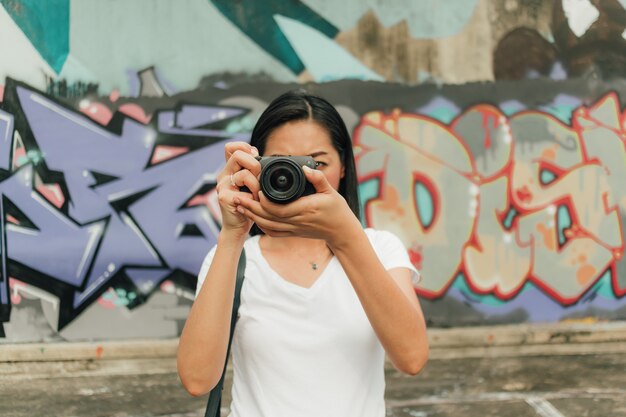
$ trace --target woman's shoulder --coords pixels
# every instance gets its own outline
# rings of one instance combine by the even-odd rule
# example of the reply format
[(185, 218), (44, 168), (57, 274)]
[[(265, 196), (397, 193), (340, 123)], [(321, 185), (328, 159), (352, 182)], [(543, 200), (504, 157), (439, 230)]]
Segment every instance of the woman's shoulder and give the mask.
[(377, 229), (370, 227), (364, 229), (366, 234), (372, 243), (381, 241), (385, 241), (391, 239), (399, 239), (397, 235), (390, 231), (389, 230)]
[[(247, 254), (249, 251), (251, 254), (255, 252), (255, 248), (258, 247), (258, 240), (260, 236), (256, 235), (257, 236), (252, 236), (248, 237), (244, 243), (244, 248)], [(211, 247), (206, 254), (204, 258), (203, 264), (210, 264), (215, 253), (217, 248), (217, 243), (214, 243)]]
[(397, 249), (404, 248), (404, 244), (398, 235), (393, 232), (388, 230), (371, 228), (366, 228), (364, 230), (369, 239), (371, 244), (375, 251), (379, 252), (385, 252), (392, 248)]

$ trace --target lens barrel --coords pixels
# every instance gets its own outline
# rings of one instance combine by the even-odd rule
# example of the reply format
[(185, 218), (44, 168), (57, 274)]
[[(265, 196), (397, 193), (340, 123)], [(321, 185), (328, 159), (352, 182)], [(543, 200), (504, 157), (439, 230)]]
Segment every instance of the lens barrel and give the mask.
[(315, 161), (310, 157), (297, 157), (263, 157), (259, 159), (261, 163), (260, 185), (263, 193), (269, 200), (275, 203), (286, 204), (295, 200), (306, 194), (310, 194), (314, 192), (314, 188), (306, 179), (302, 166), (305, 165), (315, 169)]

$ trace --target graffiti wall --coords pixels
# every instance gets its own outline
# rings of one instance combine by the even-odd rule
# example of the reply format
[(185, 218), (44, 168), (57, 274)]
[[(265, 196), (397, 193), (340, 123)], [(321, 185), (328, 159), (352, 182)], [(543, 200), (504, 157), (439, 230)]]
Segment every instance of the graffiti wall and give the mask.
[[(599, 319), (623, 318), (626, 312), (626, 273), (624, 268), (626, 197), (626, 122), (623, 85), (603, 85), (592, 90), (579, 82), (526, 81), (510, 85), (470, 85), (440, 88), (392, 86), (388, 84), (353, 81), (308, 85), (311, 90), (329, 98), (340, 110), (353, 133), (365, 225), (394, 231), (401, 237), (425, 279), (416, 291), (422, 297), (428, 317), (435, 324), (476, 324), (494, 322), (553, 321), (579, 317)], [(5, 336), (20, 335), (20, 325), (45, 325), (51, 337), (65, 338), (175, 335), (180, 329), (194, 295), (195, 277), (206, 251), (215, 243), (220, 223), (214, 194), (215, 176), (222, 166), (224, 142), (247, 139), (255, 119), (271, 98), (296, 85), (269, 83), (243, 84), (235, 87), (198, 89), (167, 97), (97, 97), (62, 101), (23, 83), (7, 79), (1, 109), (4, 162), (2, 168), (3, 281), (0, 288)]]
[[(260, 111), (279, 93), (302, 86), (329, 99), (340, 111), (351, 132), (357, 165), (364, 225), (393, 231), (400, 236), (424, 278), (417, 290), (431, 326), (574, 320), (626, 319), (625, 221), (626, 217), (626, 59), (626, 12), (620, 0), (547, 2), (530, 0), (449, 2), (437, 9), (428, 1), (416, 1), (409, 12), (398, 2), (275, 1), (259, 2), (186, 1), (184, 10), (170, 2), (108, 2), (57, 0), (46, 2), (0, 0), (0, 36), (4, 58), (0, 63), (0, 227), (0, 342), (167, 337), (179, 335), (193, 298), (199, 266), (219, 233), (220, 221), (214, 189), (226, 141), (247, 140)], [(119, 22), (120, 31), (110, 32), (109, 21)]]
[(561, 79), (573, 77), (622, 77), (626, 70), (626, 9), (626, 0), (449, 0), (442, 2), (414, 0), (408, 8), (405, 0), (346, 0), (339, 2), (328, 0), (239, 0), (160, 0), (157, 5), (151, 0), (110, 0), (106, 2), (95, 0), (0, 0), (0, 35), (3, 59), (0, 65), (0, 80), (10, 75), (43, 90), (50, 88), (58, 94), (81, 94), (98, 86), (103, 93), (118, 90), (124, 96), (137, 94), (137, 72), (153, 65), (160, 74), (163, 91), (168, 94), (194, 89), (201, 84), (238, 81), (317, 82), (346, 79), (375, 80), (406, 84), (435, 83), (458, 83), (542, 77)]

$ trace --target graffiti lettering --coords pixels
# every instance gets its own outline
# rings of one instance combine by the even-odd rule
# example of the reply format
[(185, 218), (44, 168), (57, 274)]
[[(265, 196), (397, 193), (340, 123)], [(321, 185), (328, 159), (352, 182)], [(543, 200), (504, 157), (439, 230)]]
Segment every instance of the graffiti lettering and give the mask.
[[(145, 125), (117, 114), (106, 128), (37, 91), (10, 79), (6, 86), (0, 128), (3, 138), (3, 155), (14, 155), (1, 161), (6, 175), (0, 186), (3, 199), (3, 236), (7, 237), (1, 254), (12, 261), (7, 271), (5, 259), (1, 296), (3, 306), (8, 306), (8, 273), (25, 282), (42, 287), (60, 298), (59, 329), (64, 326), (114, 284), (128, 288), (130, 306), (140, 302), (165, 280), (182, 273), (194, 277), (206, 252), (215, 241), (219, 225), (206, 204), (207, 195), (215, 184), (214, 174), (223, 163), (222, 149), (225, 141), (247, 139), (246, 135), (229, 133), (211, 126), (246, 113), (246, 109), (214, 106), (182, 105), (178, 111), (162, 111), (155, 115), (153, 124)], [(167, 142), (172, 134), (177, 138), (196, 138), (206, 146), (181, 147)], [(3, 321), (8, 320), (6, 307)]]
[(614, 292), (621, 296), (626, 290), (617, 280), (616, 263), (624, 254), (624, 214), (626, 210), (626, 192), (619, 179), (626, 178), (626, 136), (617, 96), (610, 93), (592, 107), (581, 107), (573, 113), (572, 126), (568, 126), (543, 111), (525, 111), (508, 118), (494, 107), (481, 105), (468, 109), (447, 126), (434, 119), (413, 114), (372, 112), (364, 115), (353, 137), (358, 151), (358, 167), (362, 182), (376, 177), (379, 191), (365, 203), (367, 225), (391, 229), (400, 236), (412, 253), (412, 258), (426, 278), (417, 292), (435, 299), (443, 294), (459, 272), (463, 272), (470, 287), (478, 294), (493, 294), (504, 301), (517, 295), (527, 281), (531, 281), (563, 305), (575, 304), (607, 270), (612, 271)]

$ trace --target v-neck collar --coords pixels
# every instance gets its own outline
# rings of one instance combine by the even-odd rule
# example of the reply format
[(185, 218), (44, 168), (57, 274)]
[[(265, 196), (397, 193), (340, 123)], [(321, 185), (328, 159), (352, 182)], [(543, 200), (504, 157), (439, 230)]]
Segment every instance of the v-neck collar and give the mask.
[(322, 286), (324, 282), (328, 280), (327, 276), (335, 266), (337, 261), (336, 257), (333, 255), (330, 260), (325, 266), (311, 286), (307, 288), (289, 281), (282, 276), (272, 267), (264, 256), (260, 246), (260, 239), (261, 235), (257, 235), (252, 238), (254, 239), (253, 246), (263, 267), (269, 271), (269, 274), (277, 283), (288, 291), (294, 292), (302, 295), (308, 298), (313, 297)]

